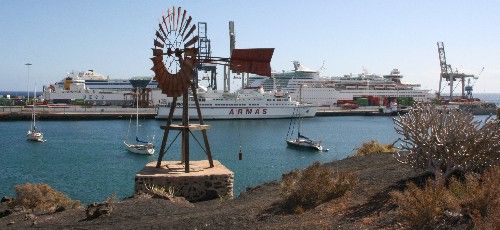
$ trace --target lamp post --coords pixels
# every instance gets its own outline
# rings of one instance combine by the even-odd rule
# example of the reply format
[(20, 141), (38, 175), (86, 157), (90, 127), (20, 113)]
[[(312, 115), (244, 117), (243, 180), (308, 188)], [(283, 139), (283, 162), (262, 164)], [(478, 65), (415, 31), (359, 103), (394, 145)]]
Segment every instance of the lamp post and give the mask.
[[(29, 102), (29, 96), (30, 92), (29, 87), (29, 78), (30, 66), (33, 64), (29, 63), (24, 64), (27, 66), (27, 94), (28, 92), (27, 96), (27, 100), (26, 104), (30, 103)], [(35, 94), (34, 97), (36, 96)]]

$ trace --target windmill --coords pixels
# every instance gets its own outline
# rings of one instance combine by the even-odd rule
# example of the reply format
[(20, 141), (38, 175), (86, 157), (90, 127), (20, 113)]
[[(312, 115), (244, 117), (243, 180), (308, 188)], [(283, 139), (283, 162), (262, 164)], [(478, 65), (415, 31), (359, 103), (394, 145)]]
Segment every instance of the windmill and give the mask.
[[(197, 76), (195, 80), (198, 64), (205, 64), (222, 65), (236, 73), (253, 73), (265, 76), (271, 76), (270, 62), (275, 48), (241, 49), (232, 49), (230, 58), (216, 57), (209, 55), (198, 55), (200, 51), (199, 42), (200, 37), (192, 17), (188, 15), (186, 10), (181, 9), (181, 7), (173, 7), (168, 9), (167, 14), (161, 17), (156, 31), (152, 49), (153, 55), (152, 59), (153, 65), (154, 77), (163, 93), (172, 98), (169, 114), (166, 125), (161, 127), (164, 131), (162, 142), (156, 167), (160, 169), (162, 160), (168, 148), (165, 149), (170, 131), (179, 130), (181, 135), (181, 157), (186, 174), (190, 172), (189, 161), (189, 140), (190, 134), (197, 140), (191, 131), (201, 131), (203, 136), (204, 148), (210, 167), (214, 167), (210, 146), (207, 134), (208, 125), (204, 124), (197, 94)], [(188, 117), (189, 97), (189, 89), (195, 103), (199, 124), (189, 123)], [(182, 124), (172, 124), (172, 118), (175, 110), (178, 105), (178, 97), (182, 97)]]

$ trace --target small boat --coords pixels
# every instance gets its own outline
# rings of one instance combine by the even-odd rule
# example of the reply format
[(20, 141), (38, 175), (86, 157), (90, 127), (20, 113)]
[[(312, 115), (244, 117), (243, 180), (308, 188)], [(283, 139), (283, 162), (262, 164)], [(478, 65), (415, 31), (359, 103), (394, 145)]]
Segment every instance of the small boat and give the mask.
[[(127, 140), (124, 140), (124, 144), (128, 150), (129, 151), (133, 153), (147, 155), (153, 155), (155, 151), (153, 143), (149, 141), (143, 141), (138, 138), (139, 118), (138, 104), (139, 99), (138, 90), (136, 92), (136, 134), (135, 143), (127, 143)], [(129, 131), (130, 129), (130, 123), (129, 125)], [(128, 131), (127, 133), (127, 138), (128, 136)], [(131, 124), (131, 119), (130, 122)]]
[(143, 143), (137, 142), (141, 144), (128, 144), (125, 140), (124, 143), (126, 147), (130, 152), (140, 154), (149, 155), (153, 155), (155, 151), (154, 149), (154, 145), (152, 143), (148, 142)]
[(37, 131), (35, 127), (33, 129), (29, 130), (28, 129), (27, 136), (27, 140), (31, 141), (40, 142), (44, 142), (43, 137), (43, 133), (39, 131)]
[[(297, 113), (296, 119), (292, 119), (290, 123), (289, 132), (287, 136), (286, 142), (289, 147), (294, 147), (303, 149), (307, 149), (321, 151), (328, 151), (328, 149), (324, 150), (323, 146), (321, 145), (321, 141), (316, 141), (309, 138), (305, 136), (301, 135), (301, 126), (302, 120), (301, 113)], [(290, 138), (293, 134), (293, 130), (292, 126), (295, 126), (293, 120), (297, 121), (298, 119), (297, 136), (295, 139)], [(302, 84), (300, 87), (300, 91), (302, 90)], [(301, 95), (301, 92), (298, 94)], [(299, 98), (299, 103), (300, 103), (300, 99)], [(301, 98), (300, 96), (298, 97)]]
[[(35, 104), (36, 92), (36, 88), (34, 92), (34, 95), (32, 109), (32, 120), (30, 128), (27, 132), (26, 136), (27, 140), (37, 142), (44, 142), (43, 135), (43, 133), (36, 128), (36, 115), (35, 108), (36, 102)], [(29, 98), (28, 96), (28, 100), (29, 102)]]
[(298, 137), (296, 139), (286, 140), (288, 146), (293, 147), (308, 149), (323, 151), (323, 146), (322, 146), (320, 141), (316, 141), (309, 139), (309, 138), (298, 133)]

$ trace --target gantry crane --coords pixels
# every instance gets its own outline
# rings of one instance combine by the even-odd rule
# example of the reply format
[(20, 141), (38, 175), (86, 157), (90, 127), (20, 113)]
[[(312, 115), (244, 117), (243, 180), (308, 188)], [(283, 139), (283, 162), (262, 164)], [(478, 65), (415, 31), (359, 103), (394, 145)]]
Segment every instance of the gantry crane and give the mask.
[(454, 72), (450, 64), (447, 64), (443, 42), (437, 42), (439, 56), (441, 71), (439, 85), (438, 98), (442, 98), (442, 80), (444, 79), (450, 83), (448, 83), (450, 88), (449, 93), (449, 97), (450, 101), (453, 100), (454, 81), (459, 80), (461, 81), (462, 90), (461, 91), (461, 98), (466, 98), (465, 91), (465, 78), (471, 78), (478, 79), (474, 75), (459, 73), (456, 69)]

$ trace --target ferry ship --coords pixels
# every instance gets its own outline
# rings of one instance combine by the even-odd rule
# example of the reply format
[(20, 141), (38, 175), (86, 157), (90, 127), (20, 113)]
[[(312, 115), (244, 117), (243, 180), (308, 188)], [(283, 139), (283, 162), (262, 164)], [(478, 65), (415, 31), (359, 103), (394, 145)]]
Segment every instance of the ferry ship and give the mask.
[[(278, 118), (303, 117), (314, 117), (316, 113), (316, 107), (311, 104), (300, 103), (291, 99), (290, 95), (282, 91), (265, 92), (261, 86), (259, 89), (249, 88), (241, 89), (236, 92), (232, 93), (207, 89), (199, 88), (198, 95), (198, 99), (200, 106), (203, 119), (255, 119)], [(157, 119), (167, 119), (170, 111), (171, 102), (157, 108), (158, 112)], [(189, 103), (189, 119), (198, 119), (195, 103), (191, 96)], [(178, 102), (173, 115), (174, 119), (182, 119), (182, 102)]]
[(334, 106), (344, 101), (351, 101), (360, 98), (375, 98), (376, 105), (389, 104), (393, 100), (397, 100), (397, 98), (407, 98), (416, 101), (430, 101), (434, 96), (427, 90), (420, 89), (420, 84), (406, 84), (401, 82), (402, 76), (398, 69), (394, 69), (387, 75), (380, 76), (373, 74), (364, 73), (353, 76), (352, 74), (341, 77), (320, 77), (319, 71), (312, 70), (302, 66), (298, 61), (294, 61), (294, 70), (289, 72), (273, 73), (271, 78), (259, 76), (250, 76), (248, 86), (253, 87), (263, 86), (264, 90), (279, 89), (290, 92), (293, 100), (297, 100), (299, 96), (298, 89), (302, 86), (301, 100), (319, 106)]
[[(92, 70), (85, 71), (68, 73), (66, 77), (60, 81), (43, 87), (42, 99), (52, 103), (69, 103), (77, 101), (84, 101), (92, 105), (117, 105), (121, 106), (128, 105), (133, 105), (132, 85), (128, 79), (110, 79), (109, 76), (105, 77), (104, 75), (97, 73)], [(146, 88), (151, 91), (150, 98), (150, 102), (153, 106), (161, 103), (168, 98), (163, 94), (157, 86), (157, 84), (153, 79)]]

